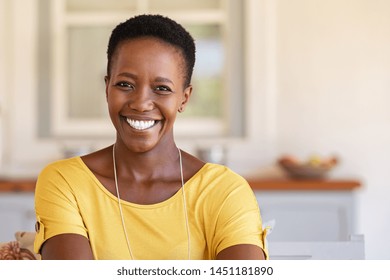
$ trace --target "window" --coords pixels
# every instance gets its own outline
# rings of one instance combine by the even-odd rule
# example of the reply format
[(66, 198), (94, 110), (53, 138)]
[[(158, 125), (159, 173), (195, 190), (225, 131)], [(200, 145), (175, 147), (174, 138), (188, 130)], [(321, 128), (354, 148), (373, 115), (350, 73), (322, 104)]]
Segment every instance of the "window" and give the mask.
[[(244, 116), (243, 112), (244, 100), (243, 75), (243, 46), (242, 1), (226, 0), (126, 0), (107, 1), (103, 0), (56, 0), (52, 1), (45, 0), (41, 1), (50, 6), (50, 18), (45, 19), (51, 22), (51, 32), (46, 41), (50, 46), (51, 56), (47, 58), (47, 53), (41, 53), (41, 68), (46, 65), (51, 70), (46, 73), (50, 84), (40, 82), (41, 103), (40, 134), (59, 137), (78, 136), (83, 137), (112, 136), (114, 130), (109, 119), (105, 98), (104, 77), (106, 70), (106, 49), (110, 33), (117, 23), (137, 14), (148, 13), (160, 13), (176, 20), (189, 30), (196, 40), (197, 56), (192, 83), (194, 87), (192, 98), (185, 112), (178, 117), (174, 133), (180, 137), (206, 136), (242, 136), (244, 132), (243, 127)], [(51, 114), (50, 120), (44, 119), (44, 113)], [(41, 22), (41, 31), (48, 26)], [(45, 7), (41, 4), (40, 12), (44, 13)], [(45, 45), (45, 37), (40, 41)]]

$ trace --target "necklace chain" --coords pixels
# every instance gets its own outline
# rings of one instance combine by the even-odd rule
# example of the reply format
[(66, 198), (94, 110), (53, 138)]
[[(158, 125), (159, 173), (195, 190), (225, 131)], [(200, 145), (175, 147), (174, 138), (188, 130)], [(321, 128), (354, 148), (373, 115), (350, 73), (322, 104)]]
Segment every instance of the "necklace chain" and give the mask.
[[(133, 254), (128, 236), (124, 217), (122, 209), (122, 205), (119, 191), (117, 173), (116, 165), (115, 148), (115, 143), (112, 150), (114, 155), (112, 155), (113, 161), (114, 177), (116, 192), (117, 193), (118, 205), (123, 229), (125, 236), (128, 249), (131, 259), (133, 260), (135, 259)], [(182, 157), (181, 152), (179, 148), (176, 149), (178, 149), (179, 157), (180, 173), (181, 179), (181, 187), (183, 202), (183, 207), (185, 218), (185, 224), (187, 235), (187, 240), (188, 260), (192, 259), (191, 258), (190, 243), (190, 231), (188, 217), (186, 201), (184, 186), (184, 179), (183, 172)]]

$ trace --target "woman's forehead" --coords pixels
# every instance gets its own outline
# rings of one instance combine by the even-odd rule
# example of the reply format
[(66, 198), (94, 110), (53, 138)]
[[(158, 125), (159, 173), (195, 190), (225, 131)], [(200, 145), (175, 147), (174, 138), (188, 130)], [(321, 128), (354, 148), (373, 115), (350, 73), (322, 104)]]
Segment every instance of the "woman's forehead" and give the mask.
[(139, 39), (129, 40), (121, 43), (118, 47), (116, 51), (116, 59), (120, 59), (127, 60), (136, 59), (140, 57), (147, 60), (159, 59), (164, 58), (168, 58), (172, 59), (174, 56), (174, 62), (178, 63), (185, 59), (184, 58), (178, 48), (162, 41), (151, 38), (141, 38)]
[(181, 75), (185, 73), (185, 60), (179, 48), (154, 37), (141, 37), (136, 39), (126, 40), (120, 43), (115, 51), (112, 63), (111, 68), (121, 67), (127, 65), (134, 65), (135, 61), (137, 67), (141, 67), (147, 64), (152, 64), (154, 63), (161, 66), (161, 64), (168, 65), (179, 70)]

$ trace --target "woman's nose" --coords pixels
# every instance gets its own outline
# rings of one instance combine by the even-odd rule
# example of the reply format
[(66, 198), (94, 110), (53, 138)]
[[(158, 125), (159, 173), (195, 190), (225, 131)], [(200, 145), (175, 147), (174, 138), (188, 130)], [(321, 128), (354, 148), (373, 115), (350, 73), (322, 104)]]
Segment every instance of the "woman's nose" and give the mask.
[(153, 109), (154, 105), (152, 97), (152, 92), (146, 88), (140, 88), (134, 91), (132, 95), (132, 98), (130, 98), (128, 105), (132, 110), (135, 110), (141, 112), (151, 111)]

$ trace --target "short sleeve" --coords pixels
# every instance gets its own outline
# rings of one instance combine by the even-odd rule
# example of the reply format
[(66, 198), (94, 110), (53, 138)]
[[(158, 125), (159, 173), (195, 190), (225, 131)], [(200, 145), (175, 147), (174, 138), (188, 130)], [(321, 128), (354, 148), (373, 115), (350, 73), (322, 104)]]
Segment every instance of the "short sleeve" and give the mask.
[(217, 221), (215, 235), (214, 243), (216, 250), (216, 255), (224, 249), (234, 245), (245, 244), (250, 244), (258, 246), (263, 250), (267, 260), (268, 258), (268, 252), (265, 240), (267, 231), (262, 229), (262, 221), (258, 204), (255, 195), (247, 182), (243, 178), (239, 183), (227, 196), (223, 202), (220, 209)]
[(35, 193), (35, 208), (37, 221), (36, 228), (37, 233), (34, 244), (34, 251), (39, 254), (42, 244), (51, 237), (61, 234), (68, 233), (80, 234), (88, 238), (87, 230), (84, 224), (78, 207), (76, 198), (73, 190), (61, 169), (54, 164), (51, 164), (42, 171), (38, 177)]

